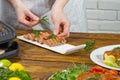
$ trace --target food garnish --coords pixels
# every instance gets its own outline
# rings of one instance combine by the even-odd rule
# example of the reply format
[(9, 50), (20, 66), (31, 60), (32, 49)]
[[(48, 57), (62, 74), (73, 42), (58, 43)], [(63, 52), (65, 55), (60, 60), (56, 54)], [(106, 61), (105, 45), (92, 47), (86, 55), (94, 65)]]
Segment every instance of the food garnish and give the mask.
[(105, 51), (104, 56), (104, 64), (106, 64), (106, 65), (118, 68), (120, 68), (120, 47), (115, 47), (114, 49), (107, 51)]
[(39, 22), (40, 20), (40, 24), (41, 22), (45, 24), (47, 26), (49, 26), (49, 24), (47, 16), (42, 16), (44, 17), (40, 18)]
[(91, 51), (93, 48), (93, 46), (95, 42), (95, 40), (90, 40), (85, 43), (86, 45), (86, 47), (84, 49), (87, 51)]
[(54, 34), (50, 34), (50, 38), (56, 38), (58, 36)]
[(38, 37), (41, 31), (39, 30), (33, 30), (33, 32), (36, 38), (37, 37)]
[(54, 76), (49, 79), (50, 80), (76, 80), (77, 77), (80, 73), (88, 71), (90, 68), (90, 67), (84, 64), (82, 64), (79, 66), (78, 66), (74, 64), (72, 67), (65, 69), (67, 70), (57, 72)]
[(6, 59), (2, 59), (1, 61), (0, 59), (0, 67), (4, 67), (5, 68), (11, 65), (12, 63), (12, 62)]
[(5, 66), (7, 67), (1, 66), (0, 69), (0, 80), (33, 80), (29, 74), (28, 72), (23, 69), (23, 65), (19, 63), (13, 63), (10, 61), (6, 59), (2, 59), (4, 60), (0, 60), (5, 64), (7, 63), (10, 64)]
[(87, 78), (87, 80), (100, 80), (101, 76), (101, 74), (97, 73), (96, 74), (92, 76)]

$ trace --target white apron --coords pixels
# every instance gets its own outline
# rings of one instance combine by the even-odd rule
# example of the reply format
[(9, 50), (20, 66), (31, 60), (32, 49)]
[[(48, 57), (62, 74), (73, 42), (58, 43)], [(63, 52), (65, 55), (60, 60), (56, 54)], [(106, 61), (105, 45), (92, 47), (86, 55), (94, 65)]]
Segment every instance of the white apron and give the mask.
[[(84, 0), (69, 0), (68, 4), (65, 7), (65, 14), (68, 18), (71, 24), (70, 29), (71, 32), (86, 32), (87, 30), (87, 22), (85, 10)], [(50, 24), (50, 26), (40, 25), (40, 24), (33, 27), (31, 28), (35, 29), (48, 30), (53, 30), (53, 26), (50, 16), (50, 11), (51, 7), (54, 3), (55, 0), (23, 0), (23, 1), (28, 8), (35, 14), (40, 17), (45, 15), (48, 16)], [(8, 0), (1, 0), (2, 4), (1, 6), (2, 6), (1, 10), (2, 9), (1, 13), (2, 12), (0, 15), (1, 15), (1, 20), (14, 27), (20, 29), (31, 29), (29, 28), (28, 28), (25, 26), (19, 23), (18, 23), (16, 15), (14, 10), (11, 5), (6, 1)]]

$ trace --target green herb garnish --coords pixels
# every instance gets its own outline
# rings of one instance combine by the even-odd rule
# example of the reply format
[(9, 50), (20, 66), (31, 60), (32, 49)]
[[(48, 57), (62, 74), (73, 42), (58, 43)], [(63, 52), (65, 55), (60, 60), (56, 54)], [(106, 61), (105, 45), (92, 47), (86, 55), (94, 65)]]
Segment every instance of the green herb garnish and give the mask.
[(90, 40), (86, 42), (86, 47), (84, 49), (87, 51), (91, 51), (93, 48), (93, 46), (95, 42), (95, 40)]
[(120, 49), (120, 47), (116, 47), (114, 48), (113, 49), (113, 50)]
[(93, 76), (88, 78), (87, 80), (100, 80), (101, 76), (101, 74), (96, 74)]
[(120, 60), (116, 60), (118, 61), (116, 62), (119, 67), (120, 65)]
[(12, 77), (18, 77), (22, 80), (33, 80), (27, 71), (12, 71), (8, 69), (2, 69), (4, 70), (0, 70), (0, 80), (7, 80)]
[(41, 31), (39, 30), (34, 30), (33, 33), (35, 36), (36, 37), (38, 37)]
[(56, 38), (58, 36), (54, 34), (50, 34), (50, 38)]
[(47, 16), (43, 16), (42, 19), (41, 17), (39, 21), (42, 22), (47, 26), (49, 26), (49, 24)]
[(50, 80), (76, 80), (77, 77), (80, 73), (88, 71), (90, 67), (86, 66), (88, 65), (82, 64), (79, 66), (78, 66), (74, 64), (72, 67), (65, 69), (67, 70), (57, 72), (54, 76), (49, 79)]

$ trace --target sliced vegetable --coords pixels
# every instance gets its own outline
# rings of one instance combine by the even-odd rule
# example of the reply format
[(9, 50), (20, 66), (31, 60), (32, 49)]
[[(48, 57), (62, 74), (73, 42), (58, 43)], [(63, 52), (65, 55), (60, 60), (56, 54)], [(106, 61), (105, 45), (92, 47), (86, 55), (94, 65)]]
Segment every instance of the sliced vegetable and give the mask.
[(115, 57), (113, 55), (109, 55), (105, 54), (104, 57), (105, 55), (104, 60), (104, 64), (105, 64), (109, 66), (114, 66), (112, 67), (120, 68), (120, 66), (117, 65), (116, 61), (117, 61)]
[(11, 61), (7, 59), (3, 59), (1, 60), (0, 61), (0, 67), (7, 67), (11, 65)]
[(103, 72), (101, 73), (105, 72), (105, 69), (99, 66), (96, 66), (92, 68), (91, 67), (90, 72)]

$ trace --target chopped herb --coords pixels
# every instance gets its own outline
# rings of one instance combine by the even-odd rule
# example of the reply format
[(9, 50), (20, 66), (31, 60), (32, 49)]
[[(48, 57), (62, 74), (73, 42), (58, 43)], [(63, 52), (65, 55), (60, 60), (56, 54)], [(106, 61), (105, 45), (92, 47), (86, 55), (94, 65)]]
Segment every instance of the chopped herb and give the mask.
[(50, 34), (50, 38), (56, 38), (58, 36), (54, 34)]
[(113, 50), (120, 49), (120, 47), (116, 47), (114, 48), (113, 49)]
[(119, 67), (120, 65), (120, 60), (116, 60), (118, 61), (116, 62)]
[(96, 74), (93, 76), (88, 78), (87, 80), (100, 80), (101, 76), (101, 74)]
[(87, 51), (91, 51), (93, 48), (93, 46), (95, 42), (95, 40), (90, 40), (86, 42), (86, 47), (84, 49)]
[(43, 16), (42, 19), (41, 17), (39, 21), (42, 22), (47, 26), (49, 26), (49, 24), (47, 16)]
[(41, 31), (39, 30), (34, 30), (33, 32), (35, 35), (35, 37), (38, 37)]

